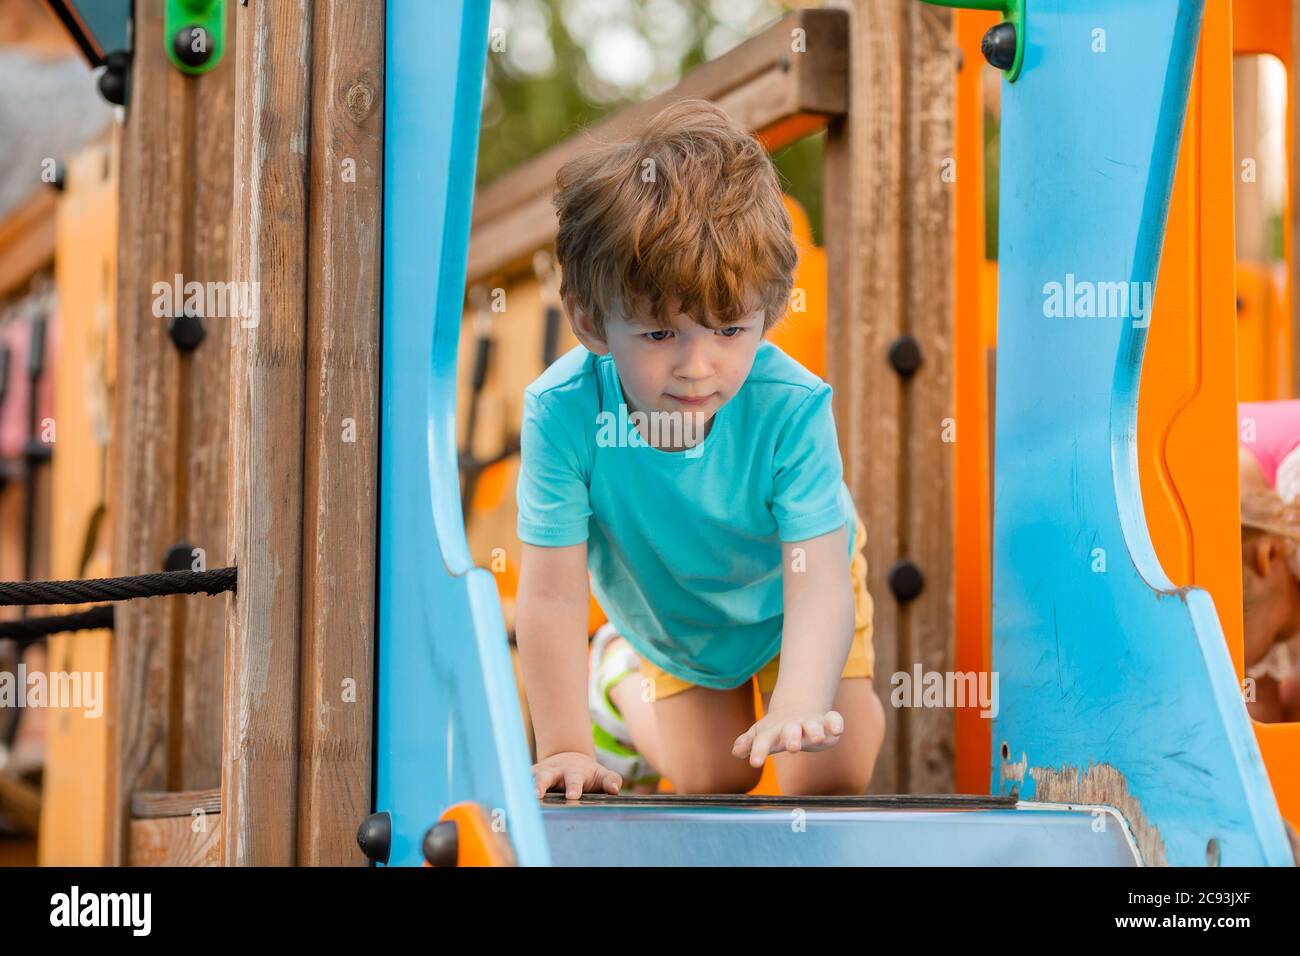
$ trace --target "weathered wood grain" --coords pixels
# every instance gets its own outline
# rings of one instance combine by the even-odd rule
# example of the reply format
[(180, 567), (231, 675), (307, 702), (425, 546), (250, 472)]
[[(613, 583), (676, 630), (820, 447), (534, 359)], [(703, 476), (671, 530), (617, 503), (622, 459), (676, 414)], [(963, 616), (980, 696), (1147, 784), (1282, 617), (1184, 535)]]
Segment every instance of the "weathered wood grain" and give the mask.
[(228, 596), (222, 799), (222, 857), (227, 865), (291, 865), (295, 863), (302, 579), (304, 403), (306, 343), (308, 189), (313, 6), (302, 1), (241, 6), (236, 11), (236, 99), (234, 165), (233, 277), (260, 289), (257, 316), (232, 325), (231, 432), (229, 554), (240, 570), (238, 595)]
[(208, 814), (198, 817), (188, 816), (133, 820), (130, 825), (130, 865), (138, 867), (164, 866), (171, 867), (212, 867), (221, 865), (221, 837), (220, 814)]
[(378, 472), (379, 363), (382, 223), (383, 4), (318, 3), (313, 26), (310, 161), (309, 267), (305, 417), (303, 594), (298, 829), (298, 863), (306, 865), (366, 865), (355, 839), (357, 825), (370, 811), (371, 750)]
[[(228, 62), (202, 78), (187, 78), (171, 66), (160, 43), (138, 43), (132, 67), (131, 96), (122, 141), (116, 363), (110, 509), (114, 519), (113, 574), (130, 574), (160, 570), (165, 553), (182, 535), (204, 531), (187, 527), (180, 508), (188, 461), (186, 398), (194, 376), (181, 370), (182, 361), (167, 332), (167, 319), (154, 316), (154, 284), (195, 272), (196, 197), (208, 184), (196, 175), (193, 130), (204, 129), (205, 162), (217, 167), (230, 163), (230, 124), (208, 124), (202, 105), (219, 98)], [(135, 789), (177, 787), (187, 778), (180, 759), (187, 722), (182, 714), (185, 686), (179, 663), (185, 603), (212, 599), (174, 597), (121, 603), (118, 607), (110, 670), (107, 713), (109, 742), (105, 863), (118, 865), (125, 859), (129, 796)], [(162, 33), (163, 0), (141, 0), (135, 6), (135, 36), (152, 37)], [(220, 734), (212, 712), (191, 716), (187, 732), (196, 739)], [(197, 764), (189, 783), (215, 782), (216, 765)], [(207, 402), (203, 414), (224, 420), (227, 412), (220, 400)], [(208, 661), (221, 650), (215, 641), (207, 646)]]
[[(875, 599), (876, 691), (886, 706), (886, 735), (870, 789), (874, 793), (933, 792), (951, 788), (951, 711), (928, 714), (889, 706), (892, 675), (921, 661), (928, 670), (951, 668), (952, 607), (950, 446), (941, 442), (941, 419), (951, 414), (950, 331), (952, 301), (951, 204), (940, 178), (940, 163), (952, 149), (951, 30), (949, 14), (903, 0), (841, 0), (834, 5), (850, 10), (850, 104), (847, 116), (828, 125), (823, 185), (824, 230), (828, 264), (827, 365), (847, 482), (867, 529), (868, 586)], [(902, 557), (919, 564), (927, 582), (917, 602), (901, 609), (887, 586), (889, 570)], [(886, 360), (891, 342), (908, 331), (920, 340), (924, 364), (911, 383), (903, 383)]]

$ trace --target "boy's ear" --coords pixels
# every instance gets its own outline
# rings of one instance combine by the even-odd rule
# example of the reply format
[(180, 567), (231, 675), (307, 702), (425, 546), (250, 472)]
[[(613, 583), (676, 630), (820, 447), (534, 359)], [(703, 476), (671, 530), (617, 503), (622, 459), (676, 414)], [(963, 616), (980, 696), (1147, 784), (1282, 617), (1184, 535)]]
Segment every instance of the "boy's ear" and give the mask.
[(591, 315), (576, 300), (571, 294), (565, 297), (565, 308), (568, 315), (573, 332), (583, 346), (596, 355), (606, 355), (609, 351), (608, 345), (597, 329)]
[(1248, 546), (1248, 552), (1245, 559), (1248, 566), (1262, 579), (1267, 579), (1272, 566), (1277, 561), (1282, 559), (1282, 545), (1277, 539), (1270, 535), (1263, 535), (1255, 538)]

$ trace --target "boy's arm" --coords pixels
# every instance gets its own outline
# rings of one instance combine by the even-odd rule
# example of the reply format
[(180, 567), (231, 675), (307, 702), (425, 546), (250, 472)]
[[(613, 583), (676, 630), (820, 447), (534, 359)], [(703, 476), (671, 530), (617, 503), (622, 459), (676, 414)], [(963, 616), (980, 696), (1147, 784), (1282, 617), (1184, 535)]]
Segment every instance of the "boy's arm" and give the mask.
[[(552, 762), (537, 780), (542, 791), (555, 782), (564, 782), (568, 796), (577, 797), (585, 788), (618, 792), (619, 776), (596, 765), (587, 700), (589, 589), (585, 543), (562, 547), (523, 546), (516, 602), (516, 638), (527, 699), (533, 725), (539, 766), (558, 754), (576, 754), (591, 758), (589, 766), (582, 760)], [(580, 772), (587, 778), (576, 785), (570, 774)]]
[(801, 542), (782, 542), (783, 566), (784, 622), (778, 677), (766, 715), (737, 740), (732, 754), (749, 757), (751, 765), (759, 767), (769, 754), (785, 751), (818, 751), (832, 746), (843, 732), (843, 717), (832, 709), (852, 640), (855, 623), (855, 609), (845, 527)]
[(782, 542), (784, 621), (779, 674), (770, 703), (770, 710), (798, 708), (827, 712), (832, 707), (852, 640), (855, 622), (855, 610), (845, 527), (802, 542)]

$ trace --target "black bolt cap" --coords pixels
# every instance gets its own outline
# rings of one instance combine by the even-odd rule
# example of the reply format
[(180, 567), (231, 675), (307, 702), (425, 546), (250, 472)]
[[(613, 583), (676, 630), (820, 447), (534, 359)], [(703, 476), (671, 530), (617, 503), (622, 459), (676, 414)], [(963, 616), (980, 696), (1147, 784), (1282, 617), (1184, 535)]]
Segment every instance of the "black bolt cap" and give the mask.
[(373, 862), (387, 864), (390, 852), (392, 827), (390, 814), (385, 811), (375, 813), (367, 817), (360, 826), (357, 833), (357, 843), (364, 855)]
[(130, 57), (126, 51), (116, 51), (106, 55), (104, 68), (97, 82), (101, 96), (109, 103), (120, 106), (125, 106), (128, 100)]
[(888, 574), (888, 584), (897, 601), (901, 604), (905, 604), (915, 599), (922, 592), (924, 585), (924, 577), (919, 567), (910, 560), (904, 559), (894, 563)]
[(169, 321), (169, 333), (176, 347), (182, 351), (192, 351), (202, 342), (206, 334), (202, 320), (192, 308), (186, 308), (181, 315), (172, 317)]
[(1000, 70), (1008, 70), (1014, 65), (1017, 41), (1016, 28), (1012, 23), (1004, 22), (996, 25), (988, 30), (982, 39), (981, 50), (988, 63)]
[(905, 379), (910, 378), (920, 367), (922, 363), (922, 355), (919, 343), (912, 335), (904, 335), (895, 339), (891, 344), (888, 351), (888, 359), (895, 372)]
[(455, 821), (447, 820), (436, 824), (425, 833), (422, 845), (423, 856), (433, 867), (455, 867), (458, 862), (458, 833)]
[(191, 571), (193, 566), (193, 554), (194, 548), (191, 544), (182, 542), (174, 545), (166, 552), (163, 563), (163, 570), (168, 572), (177, 571)]
[(212, 38), (204, 27), (181, 27), (173, 37), (173, 51), (180, 62), (190, 67), (201, 67), (212, 57)]

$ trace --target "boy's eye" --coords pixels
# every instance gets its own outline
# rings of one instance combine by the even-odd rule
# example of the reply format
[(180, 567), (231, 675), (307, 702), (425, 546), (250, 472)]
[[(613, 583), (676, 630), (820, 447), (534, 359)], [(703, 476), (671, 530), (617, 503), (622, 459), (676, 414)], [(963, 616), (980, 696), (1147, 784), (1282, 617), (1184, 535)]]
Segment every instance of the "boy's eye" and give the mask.
[(644, 334), (644, 337), (654, 342), (662, 342), (671, 334), (671, 330), (656, 330)]
[(731, 338), (745, 331), (744, 327), (733, 326), (718, 330), (720, 334), (727, 338)]

